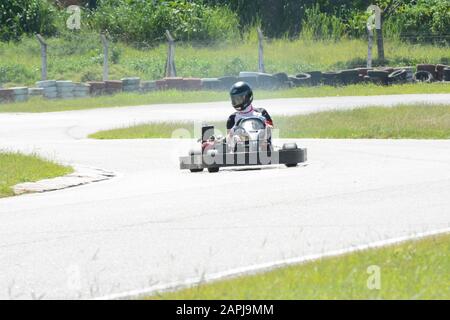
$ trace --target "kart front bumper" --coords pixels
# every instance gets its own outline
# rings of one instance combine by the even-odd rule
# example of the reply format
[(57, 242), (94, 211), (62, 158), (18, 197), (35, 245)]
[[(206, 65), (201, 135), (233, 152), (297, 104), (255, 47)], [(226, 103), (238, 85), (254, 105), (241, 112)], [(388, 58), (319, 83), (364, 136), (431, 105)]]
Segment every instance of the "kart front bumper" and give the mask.
[(301, 163), (307, 161), (307, 148), (299, 148), (295, 149), (273, 151), (269, 154), (265, 152), (248, 152), (228, 153), (210, 152), (203, 154), (195, 154), (184, 157), (180, 157), (180, 169), (196, 170), (201, 169), (227, 167), (244, 166), (275, 165), (280, 164), (291, 165)]

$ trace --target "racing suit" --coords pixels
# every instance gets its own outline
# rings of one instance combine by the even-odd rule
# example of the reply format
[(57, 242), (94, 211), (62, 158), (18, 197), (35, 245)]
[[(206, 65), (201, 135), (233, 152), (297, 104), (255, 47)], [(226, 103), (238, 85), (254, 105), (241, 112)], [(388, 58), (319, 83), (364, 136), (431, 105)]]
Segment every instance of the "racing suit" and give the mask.
[(263, 108), (255, 108), (251, 105), (246, 108), (246, 109), (242, 111), (236, 112), (230, 115), (227, 121), (226, 127), (228, 132), (234, 127), (236, 123), (238, 123), (241, 119), (250, 117), (261, 116), (265, 118), (266, 120), (266, 125), (273, 127), (273, 122), (268, 112)]

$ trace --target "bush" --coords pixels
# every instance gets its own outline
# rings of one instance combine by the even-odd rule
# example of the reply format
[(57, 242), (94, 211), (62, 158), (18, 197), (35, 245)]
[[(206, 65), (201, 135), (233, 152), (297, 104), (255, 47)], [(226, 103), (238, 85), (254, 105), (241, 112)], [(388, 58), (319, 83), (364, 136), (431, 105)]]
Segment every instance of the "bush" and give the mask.
[(315, 40), (338, 40), (344, 36), (346, 28), (345, 24), (336, 16), (327, 14), (320, 11), (320, 7), (318, 4), (310, 8), (306, 9), (305, 13), (305, 17), (303, 21), (301, 37), (303, 38)]
[(448, 31), (450, 28), (450, 1), (446, 0), (416, 0), (414, 4), (405, 5), (401, 7), (386, 21), (385, 25), (388, 35), (393, 34), (400, 38), (414, 42), (439, 42), (444, 44), (449, 42), (449, 36)]
[(119, 0), (103, 0), (98, 3), (97, 10), (90, 15), (90, 24), (94, 29), (103, 31), (118, 39), (128, 42), (155, 44), (154, 42), (165, 39), (164, 33), (168, 29), (177, 40), (219, 40), (231, 38), (238, 34), (238, 23), (237, 16), (226, 7), (209, 7), (204, 4), (179, 0), (171, 1)]
[(40, 33), (46, 35), (53, 35), (56, 31), (56, 9), (45, 0), (9, 0), (0, 2), (0, 40), (5, 41), (18, 40), (24, 34)]

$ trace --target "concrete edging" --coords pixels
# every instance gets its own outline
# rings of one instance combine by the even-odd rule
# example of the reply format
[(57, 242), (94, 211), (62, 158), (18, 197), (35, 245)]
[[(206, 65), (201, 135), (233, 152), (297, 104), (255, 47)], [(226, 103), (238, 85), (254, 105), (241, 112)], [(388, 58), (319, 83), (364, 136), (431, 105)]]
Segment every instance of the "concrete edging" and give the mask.
[(60, 177), (49, 179), (45, 179), (35, 182), (27, 182), (18, 184), (13, 187), (13, 191), (15, 195), (20, 195), (28, 193), (40, 193), (59, 190), (79, 186), (111, 179), (116, 176), (113, 172), (107, 171), (102, 169), (79, 166), (75, 166), (75, 170), (73, 173)]

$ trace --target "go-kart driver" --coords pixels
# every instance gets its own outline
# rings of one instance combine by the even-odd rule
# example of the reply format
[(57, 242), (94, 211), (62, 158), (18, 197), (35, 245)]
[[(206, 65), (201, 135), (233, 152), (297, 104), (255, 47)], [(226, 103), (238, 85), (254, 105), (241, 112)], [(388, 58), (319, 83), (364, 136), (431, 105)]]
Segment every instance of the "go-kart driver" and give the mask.
[(251, 87), (245, 82), (240, 81), (236, 83), (231, 87), (230, 94), (232, 105), (236, 111), (236, 112), (230, 115), (227, 121), (227, 133), (229, 133), (233, 128), (241, 119), (251, 117), (260, 116), (264, 117), (267, 126), (273, 127), (273, 122), (269, 114), (265, 109), (261, 108), (254, 108), (252, 104), (253, 98), (253, 93)]
[[(273, 122), (268, 112), (263, 108), (254, 108), (252, 104), (253, 100), (253, 93), (249, 84), (241, 81), (234, 84), (230, 90), (230, 96), (232, 105), (236, 111), (228, 117), (226, 126), (227, 130), (227, 137), (226, 141), (231, 142), (230, 136), (236, 124), (242, 119), (253, 117), (261, 117), (265, 119), (266, 127), (273, 128)], [(204, 152), (214, 147), (214, 142), (216, 139), (220, 140), (224, 137), (216, 137), (212, 136), (202, 143), (202, 150)], [(271, 144), (271, 138), (269, 135), (268, 140), (269, 147)]]

